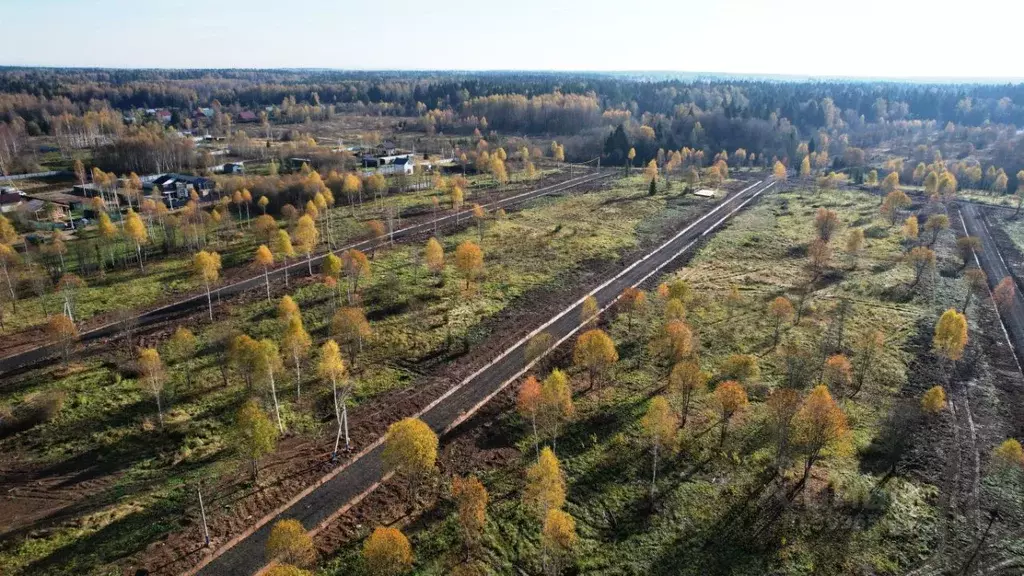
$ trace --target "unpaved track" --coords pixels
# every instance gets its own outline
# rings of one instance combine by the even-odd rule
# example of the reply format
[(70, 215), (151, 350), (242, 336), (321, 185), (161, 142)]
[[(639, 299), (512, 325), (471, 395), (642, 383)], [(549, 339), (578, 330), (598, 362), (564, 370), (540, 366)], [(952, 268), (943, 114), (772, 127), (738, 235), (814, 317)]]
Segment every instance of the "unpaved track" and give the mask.
[[(555, 184), (532, 190), (483, 205), (485, 210), (492, 211), (525, 202), (540, 197), (565, 191), (581, 185), (611, 176), (611, 171), (592, 171), (583, 175)], [(175, 318), (207, 305), (207, 295), (203, 292), (176, 302), (144, 312), (136, 317), (139, 328)], [(42, 363), (59, 355), (59, 348), (54, 345), (46, 345), (0, 358), (0, 375), (16, 369), (22, 369)], [(431, 232), (437, 226), (441, 227), (469, 221), (472, 211), (468, 209), (393, 231), (392, 239), (401, 239)], [(212, 292), (212, 296), (218, 299), (263, 286), (265, 282), (265, 277), (261, 274), (219, 288)], [(305, 274), (310, 265), (318, 267), (327, 253), (312, 258), (311, 263), (301, 260), (285, 267), (278, 268), (268, 273), (271, 279), (283, 278), (286, 270), (292, 275)], [(121, 324), (116, 321), (83, 332), (78, 339), (82, 342), (113, 336), (118, 332)], [(390, 241), (387, 237), (353, 243), (338, 248), (332, 252), (338, 254), (351, 248), (366, 250), (384, 246)]]
[[(990, 289), (994, 289), (1000, 280), (1006, 277), (1013, 277), (988, 229), (987, 224), (977, 205), (970, 203), (963, 203), (959, 211), (964, 228), (969, 235), (979, 238), (982, 244), (982, 252), (975, 254), (979, 265), (987, 275)], [(1000, 316), (1009, 340), (1012, 344), (1019, 368), (1024, 348), (1024, 300), (1019, 285), (1014, 294), (1015, 303), (1006, 310), (1000, 309)]]
[[(206, 575), (246, 575), (258, 573), (266, 564), (265, 547), (272, 525), (282, 519), (297, 518), (308, 531), (317, 532), (377, 487), (387, 476), (381, 459), (382, 439), (367, 447), (363, 452), (294, 499), (277, 513), (263, 519), (251, 532), (225, 544), (188, 573)], [(441, 435), (457, 426), (533, 365), (524, 358), (523, 349), (532, 336), (543, 331), (552, 335), (556, 348), (575, 334), (581, 327), (581, 298), (503, 352), (498, 357), (432, 403), (418, 416)], [(646, 282), (721, 225), (730, 217), (772, 187), (775, 183), (759, 181), (718, 204), (706, 214), (590, 292), (603, 310), (611, 306), (625, 288)]]

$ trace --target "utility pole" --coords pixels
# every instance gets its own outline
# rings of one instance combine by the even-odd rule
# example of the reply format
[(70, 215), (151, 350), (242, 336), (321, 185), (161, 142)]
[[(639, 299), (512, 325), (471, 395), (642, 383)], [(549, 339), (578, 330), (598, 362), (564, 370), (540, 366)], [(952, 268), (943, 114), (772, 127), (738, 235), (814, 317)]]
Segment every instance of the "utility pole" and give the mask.
[(204, 534), (204, 539), (205, 541), (204, 546), (209, 547), (210, 545), (210, 539), (204, 505), (202, 494), (201, 486), (201, 481), (197, 488), (201, 512)]

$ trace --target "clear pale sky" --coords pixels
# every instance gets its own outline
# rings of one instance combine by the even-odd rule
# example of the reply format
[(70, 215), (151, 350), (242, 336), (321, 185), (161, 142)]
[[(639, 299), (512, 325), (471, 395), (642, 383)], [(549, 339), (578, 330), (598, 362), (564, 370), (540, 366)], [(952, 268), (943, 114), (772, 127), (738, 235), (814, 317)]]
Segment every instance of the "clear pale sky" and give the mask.
[(382, 0), (0, 0), (3, 39), (0, 43), (0, 65), (188, 68), (491, 69), (566, 70), (658, 70), (823, 76), (1024, 78), (1024, 44), (1017, 37), (1020, 22), (1024, 22), (1024, 3), (1020, 0), (870, 0), (839, 2), (827, 0), (565, 0), (472, 1)]

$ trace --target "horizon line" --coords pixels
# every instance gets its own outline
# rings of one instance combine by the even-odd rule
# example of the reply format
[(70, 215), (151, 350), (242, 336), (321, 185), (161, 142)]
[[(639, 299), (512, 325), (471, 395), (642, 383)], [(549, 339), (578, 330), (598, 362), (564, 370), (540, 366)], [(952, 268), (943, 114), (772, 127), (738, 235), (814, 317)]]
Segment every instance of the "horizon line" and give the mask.
[(909, 83), (990, 84), (1024, 84), (1024, 76), (880, 76), (835, 74), (831, 75), (821, 75), (810, 73), (766, 73), (697, 71), (658, 69), (562, 69), (444, 68), (353, 68), (315, 66), (307, 67), (286, 66), (266, 67), (253, 66), (249, 67), (233, 66), (226, 67), (134, 66), (102, 65), (0, 64), (0, 70), (22, 69), (29, 70), (72, 70), (165, 71), (253, 71), (371, 73), (396, 73), (501, 74), (598, 75), (641, 76), (652, 75), (687, 77), (694, 80), (705, 78), (724, 77), (734, 79), (782, 80), (798, 82), (843, 81)]

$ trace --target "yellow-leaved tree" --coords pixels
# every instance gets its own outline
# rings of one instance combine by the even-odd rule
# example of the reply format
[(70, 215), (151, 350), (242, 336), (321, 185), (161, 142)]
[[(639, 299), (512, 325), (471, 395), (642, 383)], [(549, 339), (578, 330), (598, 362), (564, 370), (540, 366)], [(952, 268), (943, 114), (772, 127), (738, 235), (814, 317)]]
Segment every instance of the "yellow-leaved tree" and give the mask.
[(776, 180), (780, 182), (786, 181), (788, 174), (786, 167), (780, 162), (777, 160), (773, 166), (773, 175)]
[(295, 248), (300, 252), (305, 254), (307, 258), (308, 275), (313, 276), (311, 261), (312, 254), (319, 239), (319, 233), (314, 220), (309, 214), (304, 214), (297, 222), (293, 237)]
[(296, 256), (296, 253), (292, 245), (291, 238), (286, 230), (278, 230), (273, 241), (273, 251), (283, 260), (285, 281), (286, 289), (289, 285), (289, 274), (288, 259)]
[(221, 267), (221, 260), (220, 255), (216, 252), (201, 250), (193, 256), (193, 273), (205, 285), (208, 302), (209, 318), (213, 321), (212, 306), (211, 287), (219, 278)]
[(656, 396), (649, 402), (648, 409), (641, 422), (646, 436), (652, 450), (652, 475), (650, 491), (652, 502), (655, 497), (659, 452), (663, 449), (670, 452), (674, 450), (676, 437), (679, 427), (679, 420), (671, 408), (667, 399), (663, 396)]
[(312, 343), (312, 339), (304, 327), (301, 315), (296, 313), (289, 316), (282, 337), (282, 352), (285, 356), (285, 360), (295, 371), (296, 396), (297, 400), (301, 399), (302, 364), (308, 356)]
[(965, 315), (951, 308), (943, 313), (936, 325), (933, 341), (933, 349), (940, 357), (953, 362), (958, 361), (962, 356), (968, 341), (968, 335), (967, 320)]
[(441, 273), (444, 269), (444, 249), (440, 242), (432, 236), (428, 241), (424, 253), (424, 258), (427, 268), (431, 273), (436, 275)]
[(942, 386), (936, 385), (925, 392), (922, 397), (921, 402), (922, 412), (933, 415), (938, 413), (945, 409), (946, 405), (946, 395)]
[(556, 445), (561, 425), (570, 421), (576, 412), (572, 399), (572, 390), (568, 376), (559, 369), (554, 369), (542, 383), (538, 418), (541, 427), (551, 435), (553, 447)]
[(144, 271), (143, 258), (141, 247), (144, 244), (148, 243), (149, 238), (147, 229), (139, 215), (130, 208), (129, 208), (126, 219), (124, 223), (124, 234), (135, 244), (140, 271)]
[(561, 509), (565, 501), (565, 481), (558, 461), (553, 451), (548, 446), (541, 451), (538, 461), (527, 469), (527, 483), (524, 493), (524, 503), (537, 515), (538, 519), (543, 520), (549, 511)]
[(234, 432), (235, 438), (234, 444), (242, 456), (250, 461), (254, 482), (258, 481), (258, 462), (261, 457), (272, 452), (276, 444), (277, 436), (277, 430), (255, 399), (250, 398), (241, 407), (237, 413)]
[(381, 456), (387, 470), (394, 472), (410, 484), (417, 485), (434, 472), (439, 442), (437, 436), (429, 426), (418, 418), (410, 417), (394, 423), (389, 426), (384, 442), (384, 449)]
[(154, 396), (158, 410), (158, 420), (161, 427), (163, 426), (163, 419), (161, 399), (161, 395), (166, 379), (166, 375), (163, 363), (158, 352), (155, 348), (145, 348), (139, 351), (138, 363), (141, 379), (146, 389)]
[(576, 343), (573, 354), (573, 361), (575, 366), (585, 369), (588, 375), (588, 390), (592, 389), (597, 381), (618, 361), (619, 357), (613, 341), (602, 329), (592, 329), (581, 334)]
[(264, 272), (265, 280), (266, 296), (268, 301), (271, 301), (271, 296), (269, 280), (269, 268), (274, 264), (274, 258), (272, 253), (267, 246), (261, 244), (257, 249), (254, 256), (253, 264)]
[(312, 566), (316, 559), (316, 552), (312, 539), (300, 522), (295, 519), (285, 519), (277, 522), (273, 525), (266, 544), (266, 558), (271, 561), (275, 560), (296, 566)]
[(343, 434), (346, 442), (346, 447), (350, 447), (347, 422), (347, 397), (351, 389), (350, 381), (347, 376), (347, 369), (341, 356), (339, 347), (334, 340), (327, 340), (321, 348), (318, 370), (320, 378), (331, 383), (338, 429), (332, 457), (332, 461), (336, 459), (340, 441)]
[(278, 347), (271, 339), (262, 339), (256, 343), (253, 349), (252, 360), (254, 373), (262, 382), (269, 386), (275, 411), (275, 416), (279, 430), (283, 435), (284, 427), (280, 412), (280, 408), (276, 392), (276, 375), (280, 373), (283, 368)]
[(544, 562), (546, 566), (549, 556), (552, 563), (551, 568), (554, 574), (559, 574), (566, 559), (572, 552), (577, 542), (576, 525), (572, 516), (562, 510), (553, 509), (548, 511), (544, 519), (542, 531), (544, 554)]
[(413, 559), (412, 549), (408, 540), (398, 528), (377, 526), (364, 543), (362, 551), (362, 557), (366, 571), (371, 576), (397, 576), (411, 570)]

